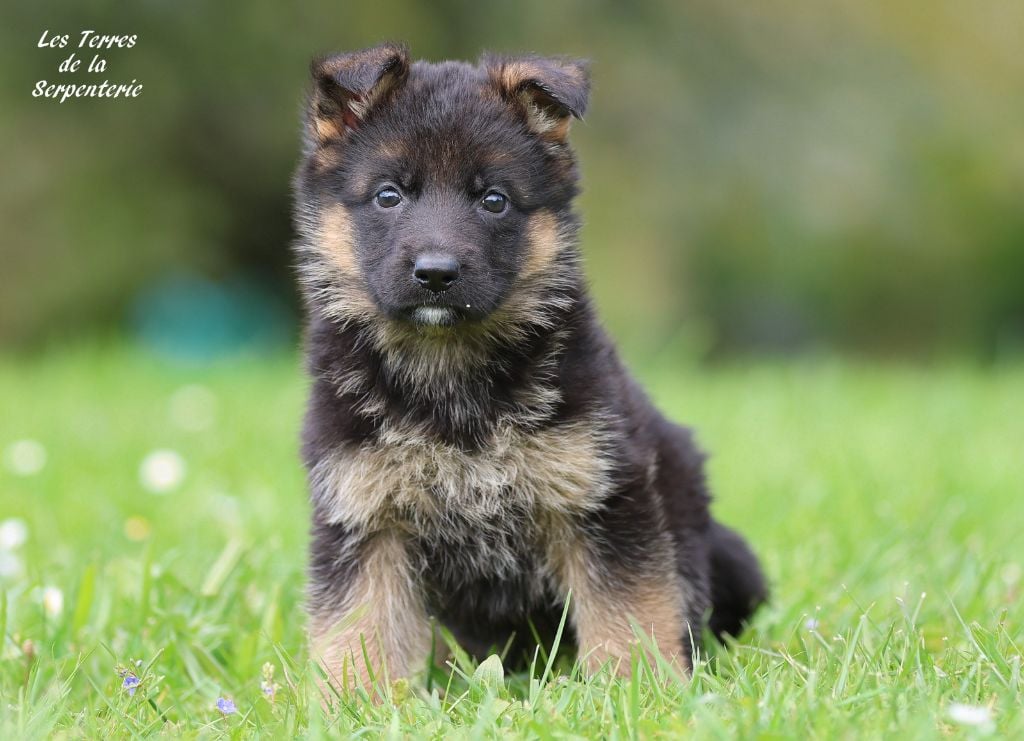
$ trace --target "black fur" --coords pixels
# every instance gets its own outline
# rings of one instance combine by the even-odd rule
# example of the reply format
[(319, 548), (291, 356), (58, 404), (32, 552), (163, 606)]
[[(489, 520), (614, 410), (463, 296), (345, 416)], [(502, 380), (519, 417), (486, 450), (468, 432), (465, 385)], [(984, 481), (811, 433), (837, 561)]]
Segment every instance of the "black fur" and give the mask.
[[(586, 68), (570, 60), (486, 58), (481, 65), (409, 63), (404, 48), (391, 45), (317, 61), (307, 124), (305, 156), (295, 178), (299, 266), (309, 310), (308, 365), (313, 381), (303, 437), (303, 456), (311, 472), (340, 452), (377, 447), (396, 425), (419, 429), (434, 442), (468, 454), (488, 450), (498, 429), (538, 435), (579, 420), (603, 419), (599, 454), (610, 462), (610, 484), (594, 507), (582, 509), (569, 519), (611, 589), (628, 588), (638, 574), (654, 573), (671, 562), (687, 588), (685, 648), (707, 619), (714, 634), (737, 633), (767, 592), (756, 560), (740, 537), (711, 520), (702, 460), (689, 431), (663, 418), (626, 371), (587, 298), (575, 244), (577, 221), (570, 207), (578, 189), (575, 161), (564, 135), (569, 117), (583, 114), (588, 90)], [(330, 503), (346, 492), (328, 491), (314, 475), (309, 609), (315, 616), (341, 605), (364, 548), (383, 527), (398, 528), (407, 533), (418, 586), (430, 611), (472, 652), (481, 654), (515, 636), (514, 654), (532, 648), (531, 627), (548, 641), (558, 622), (565, 598), (544, 567), (545, 519), (504, 490), (500, 516), (484, 523), (461, 511), (445, 511), (442, 522), (427, 522), (415, 512), (395, 510), (373, 525), (337, 522)], [(435, 295), (410, 278), (415, 256), (438, 249), (454, 256), (462, 267), (459, 281), (446, 291)], [(331, 267), (318, 226), (330, 208), (342, 207), (352, 230), (352, 267)], [(555, 253), (539, 259), (530, 235), (543, 216), (557, 233)], [(493, 188), (508, 196), (511, 205), (503, 215), (483, 212), (480, 198)], [(401, 205), (384, 209), (373, 198), (385, 186), (400, 192)], [(423, 370), (434, 354), (454, 364), (446, 372)], [(422, 307), (437, 308), (441, 321), (423, 322)], [(370, 309), (347, 310), (362, 295)], [(541, 273), (527, 275), (532, 259)]]

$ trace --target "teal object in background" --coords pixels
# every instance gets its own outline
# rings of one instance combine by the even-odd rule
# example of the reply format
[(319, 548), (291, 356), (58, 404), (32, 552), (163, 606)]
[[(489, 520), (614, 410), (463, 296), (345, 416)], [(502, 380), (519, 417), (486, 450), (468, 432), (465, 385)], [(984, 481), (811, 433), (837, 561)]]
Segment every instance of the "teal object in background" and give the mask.
[(272, 290), (254, 281), (238, 278), (219, 283), (181, 273), (145, 289), (135, 302), (131, 314), (131, 327), (143, 346), (166, 358), (182, 361), (205, 361), (240, 353), (256, 353), (280, 349), (294, 340), (293, 323), (289, 309)]

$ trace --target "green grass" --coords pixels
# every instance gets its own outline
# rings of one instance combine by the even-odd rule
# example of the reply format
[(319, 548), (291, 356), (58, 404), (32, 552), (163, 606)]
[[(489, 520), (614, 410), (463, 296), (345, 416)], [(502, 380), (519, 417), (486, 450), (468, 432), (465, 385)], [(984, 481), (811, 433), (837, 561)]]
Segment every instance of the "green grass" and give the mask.
[[(303, 642), (302, 594), (307, 504), (295, 445), (305, 385), (296, 357), (258, 358), (207, 368), (174, 367), (117, 344), (0, 362), (0, 517), (25, 520), (29, 538), (1, 556), (0, 738), (59, 737), (321, 735), (597, 737), (836, 737), (978, 735), (1024, 736), (1021, 674), (1024, 499), (1024, 366), (982, 370), (957, 365), (920, 369), (813, 361), (706, 369), (662, 367), (645, 376), (653, 395), (672, 416), (695, 425), (708, 449), (718, 517), (750, 536), (773, 582), (773, 602), (729, 651), (711, 650), (688, 684), (657, 682), (641, 667), (635, 680), (583, 679), (563, 666), (547, 678), (505, 677), (461, 663), (453, 677), (396, 688), (395, 703), (350, 702), (333, 718), (320, 713)], [(139, 463), (154, 449), (174, 449), (188, 465), (180, 487), (155, 495), (140, 484)], [(11, 470), (12, 444), (26, 438), (43, 444), (48, 458), (39, 472), (21, 476)], [(203, 409), (204, 393), (191, 394), (208, 426), (194, 430), (177, 390), (197, 383), (213, 394), (214, 409)], [(261, 673), (268, 662), (280, 687), (272, 704), (260, 691)], [(123, 690), (119, 669), (131, 668), (142, 680), (134, 697)], [(239, 712), (223, 717), (214, 706), (219, 697), (233, 698)]]

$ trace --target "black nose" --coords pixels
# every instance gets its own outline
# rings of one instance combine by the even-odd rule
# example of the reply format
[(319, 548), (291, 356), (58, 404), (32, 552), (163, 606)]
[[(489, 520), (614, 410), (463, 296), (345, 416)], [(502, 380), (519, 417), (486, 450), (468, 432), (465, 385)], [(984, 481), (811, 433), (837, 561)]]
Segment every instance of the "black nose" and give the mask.
[(414, 266), (413, 275), (420, 284), (434, 293), (438, 293), (448, 290), (458, 278), (461, 267), (456, 259), (448, 255), (427, 254), (417, 257)]

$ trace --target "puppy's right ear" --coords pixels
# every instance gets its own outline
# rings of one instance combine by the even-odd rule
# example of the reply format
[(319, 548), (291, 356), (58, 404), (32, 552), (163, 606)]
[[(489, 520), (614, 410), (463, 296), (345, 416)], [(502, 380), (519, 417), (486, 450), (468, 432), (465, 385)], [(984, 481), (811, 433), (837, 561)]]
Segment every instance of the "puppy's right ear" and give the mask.
[(389, 43), (363, 50), (313, 59), (311, 68), (314, 84), (307, 117), (307, 127), (312, 138), (319, 144), (342, 139), (351, 131), (357, 129), (372, 109), (384, 102), (405, 80), (409, 67), (408, 51), (405, 46)]

